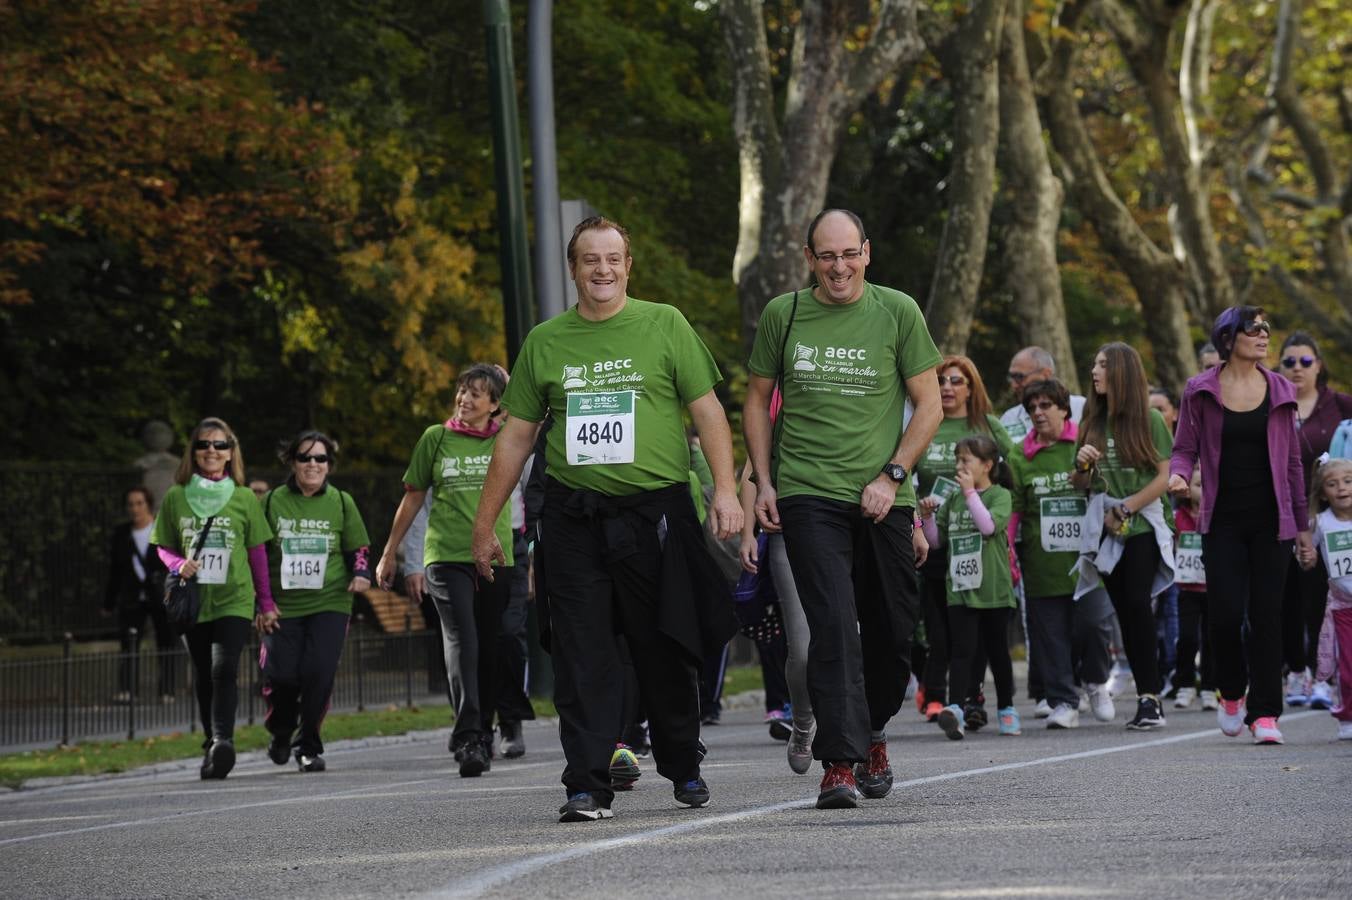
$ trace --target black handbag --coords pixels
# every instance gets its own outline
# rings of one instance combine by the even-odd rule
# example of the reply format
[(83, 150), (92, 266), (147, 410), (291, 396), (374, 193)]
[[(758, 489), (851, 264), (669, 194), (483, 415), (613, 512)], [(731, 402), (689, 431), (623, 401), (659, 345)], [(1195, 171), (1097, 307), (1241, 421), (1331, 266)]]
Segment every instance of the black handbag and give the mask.
[[(166, 580), (164, 602), (169, 623), (176, 633), (184, 634), (193, 628), (197, 621), (201, 605), (200, 587), (195, 576), (188, 578), (170, 575)], [(204, 527), (197, 540), (191, 557), (195, 562), (200, 558), (207, 536), (214, 522), (215, 515), (207, 519)]]

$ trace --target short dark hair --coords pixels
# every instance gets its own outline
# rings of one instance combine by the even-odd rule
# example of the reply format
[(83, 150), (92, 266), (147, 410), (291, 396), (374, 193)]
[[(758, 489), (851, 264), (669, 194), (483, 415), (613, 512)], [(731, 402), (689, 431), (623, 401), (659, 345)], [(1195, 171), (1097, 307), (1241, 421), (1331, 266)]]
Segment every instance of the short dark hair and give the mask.
[(1071, 411), (1070, 393), (1067, 387), (1057, 379), (1052, 378), (1033, 382), (1024, 387), (1021, 397), (1021, 405), (1026, 411), (1030, 411), (1030, 407), (1033, 401), (1040, 397), (1045, 397), (1050, 400), (1069, 415)]
[(296, 462), (296, 457), (302, 446), (319, 443), (325, 447), (325, 451), (329, 458), (329, 473), (335, 472), (339, 448), (337, 442), (322, 432), (311, 429), (301, 431), (279, 451), (279, 459), (286, 465), (290, 466)]
[(1165, 397), (1173, 408), (1177, 409), (1179, 405), (1177, 396), (1170, 388), (1163, 386), (1152, 386), (1149, 391), (1149, 395), (1157, 395)]
[(144, 485), (138, 485), (128, 489), (124, 495), (124, 502), (133, 494), (141, 494), (144, 498), (148, 507), (153, 510), (154, 506), (154, 500), (153, 495), (149, 488)]
[[(500, 403), (506, 387), (506, 380), (503, 376), (500, 368), (494, 364), (483, 362), (478, 362), (473, 364), (458, 375), (456, 383), (457, 392), (463, 388), (480, 384), (486, 389), (494, 403)], [(492, 413), (495, 417), (500, 412), (500, 408)]]
[(860, 244), (864, 243), (867, 239), (863, 223), (857, 214), (849, 210), (841, 208), (828, 208), (822, 210), (813, 218), (808, 227), (806, 235), (806, 245), (810, 251), (815, 252), (815, 231), (822, 220), (828, 215), (838, 213), (848, 218), (857, 229), (860, 237)]
[(629, 234), (623, 226), (612, 220), (599, 215), (589, 217), (583, 220), (575, 227), (566, 247), (566, 256), (570, 268), (576, 264), (576, 244), (580, 236), (587, 231), (596, 230), (614, 230), (622, 237), (626, 259), (630, 257), (630, 243)]
[(1261, 307), (1249, 305), (1228, 306), (1215, 320), (1211, 334), (1211, 342), (1222, 360), (1227, 362), (1233, 350), (1235, 337), (1245, 321), (1250, 321), (1260, 315), (1266, 315), (1265, 310)]

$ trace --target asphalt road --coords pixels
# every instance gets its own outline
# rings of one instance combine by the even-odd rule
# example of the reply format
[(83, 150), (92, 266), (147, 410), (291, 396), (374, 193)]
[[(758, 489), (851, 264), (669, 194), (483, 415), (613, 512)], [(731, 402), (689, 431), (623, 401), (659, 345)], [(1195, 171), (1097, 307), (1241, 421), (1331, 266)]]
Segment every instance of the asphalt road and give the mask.
[(496, 763), (479, 779), (460, 779), (446, 750), (444, 731), (403, 741), (330, 748), (328, 773), (304, 775), (248, 753), (227, 781), (202, 783), (192, 763), (147, 773), (0, 793), (0, 897), (575, 897), (584, 892), (619, 896), (736, 897), (1352, 897), (1352, 741), (1339, 741), (1328, 713), (1300, 712), (1282, 718), (1287, 744), (1265, 748), (1219, 734), (1212, 713), (1170, 711), (1167, 729), (1146, 735), (1126, 732), (1119, 721), (1051, 733), (1028, 717), (1020, 737), (1001, 737), (986, 731), (952, 743), (908, 707), (888, 728), (896, 786), (888, 797), (845, 812), (812, 809), (820, 773), (795, 776), (754, 712), (729, 713), (704, 735), (711, 752), (704, 769), (715, 802), (704, 810), (680, 809), (648, 759), (636, 792), (617, 798), (614, 820), (559, 825), (561, 754), (552, 724), (528, 725), (526, 757)]

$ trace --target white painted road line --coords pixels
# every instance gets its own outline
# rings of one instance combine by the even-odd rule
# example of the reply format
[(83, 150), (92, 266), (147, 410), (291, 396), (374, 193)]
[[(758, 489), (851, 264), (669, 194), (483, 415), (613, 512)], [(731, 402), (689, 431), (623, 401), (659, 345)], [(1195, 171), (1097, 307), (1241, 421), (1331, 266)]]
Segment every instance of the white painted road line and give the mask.
[[(588, 842), (565, 850), (529, 857), (514, 862), (487, 868), (464, 879), (458, 879), (440, 890), (422, 895), (427, 898), (469, 898), (482, 896), (515, 880), (550, 866), (638, 843), (654, 842), (664, 838), (794, 809), (815, 806), (815, 797), (758, 807), (615, 837)], [(1057, 763), (1105, 756), (1137, 750), (1171, 745), (1218, 735), (1215, 726), (1204, 730), (1116, 746), (971, 769), (895, 782), (893, 790)], [(1326, 713), (1307, 711), (1283, 716), (1284, 721), (1292, 721)], [(583, 824), (575, 827), (608, 827)]]

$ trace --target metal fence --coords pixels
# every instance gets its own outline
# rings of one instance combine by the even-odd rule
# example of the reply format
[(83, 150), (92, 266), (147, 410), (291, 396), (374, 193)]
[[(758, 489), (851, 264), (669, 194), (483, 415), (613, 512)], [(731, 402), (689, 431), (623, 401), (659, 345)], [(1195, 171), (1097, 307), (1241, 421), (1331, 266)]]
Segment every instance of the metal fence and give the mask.
[[(171, 651), (142, 650), (83, 653), (69, 634), (58, 652), (30, 659), (0, 661), (0, 747), (71, 743), (96, 738), (127, 738), (175, 730), (194, 731), (200, 726), (187, 650), (180, 645)], [(355, 616), (339, 666), (331, 703), (333, 709), (361, 710), (373, 706), (412, 705), (446, 697), (446, 680), (439, 633), (427, 630), (385, 635)], [(253, 724), (263, 716), (256, 636), (242, 654), (237, 722)]]
[[(83, 638), (114, 635), (114, 624), (100, 616), (109, 565), (108, 554), (112, 530), (125, 519), (124, 492), (142, 481), (142, 472), (134, 467), (99, 467), (80, 464), (4, 462), (0, 464), (0, 509), (6, 510), (9, 523), (0, 557), (0, 640), (12, 642), (57, 641), (67, 632)], [(394, 512), (402, 496), (400, 469), (345, 470), (336, 474), (333, 483), (352, 495), (368, 529), (375, 556), (383, 547)], [(281, 470), (250, 469), (250, 475), (278, 484), (286, 478)]]

